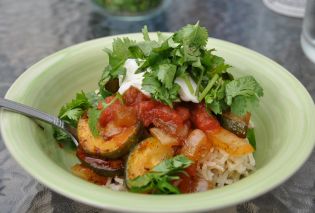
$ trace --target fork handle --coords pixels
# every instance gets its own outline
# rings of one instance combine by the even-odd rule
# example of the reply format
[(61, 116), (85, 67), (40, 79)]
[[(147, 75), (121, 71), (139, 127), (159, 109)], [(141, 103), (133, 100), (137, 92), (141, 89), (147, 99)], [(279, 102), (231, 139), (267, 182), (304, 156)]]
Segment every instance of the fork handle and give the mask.
[(62, 120), (54, 116), (47, 114), (36, 109), (19, 103), (7, 99), (1, 98), (0, 99), (0, 107), (2, 107), (10, 111), (17, 112), (32, 118), (35, 118), (51, 124), (55, 126), (63, 129), (65, 128), (64, 123)]

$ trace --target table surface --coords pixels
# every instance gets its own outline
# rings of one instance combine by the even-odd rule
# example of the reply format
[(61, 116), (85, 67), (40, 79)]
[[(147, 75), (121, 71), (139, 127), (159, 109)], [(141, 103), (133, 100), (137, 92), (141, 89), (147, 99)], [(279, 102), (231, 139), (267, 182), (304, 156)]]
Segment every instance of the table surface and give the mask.
[[(35, 0), (21, 1), (0, 0), (0, 96), (3, 97), (14, 80), (30, 66), (39, 60), (56, 51), (80, 42), (99, 37), (116, 34), (134, 32), (139, 32), (145, 23), (151, 31), (174, 31), (189, 23), (195, 23), (198, 19), (201, 24), (207, 28), (211, 37), (222, 39), (236, 43), (257, 51), (274, 60), (289, 70), (296, 78), (300, 80), (314, 98), (315, 94), (315, 66), (305, 56), (300, 45), (300, 38), (302, 19), (286, 17), (275, 13), (266, 8), (260, 0), (240, 0), (236, 1), (224, 0), (207, 0), (202, 1), (192, 0), (175, 0), (159, 15), (144, 21), (130, 22), (117, 21), (104, 16), (95, 10), (91, 2), (87, 0), (74, 0), (70, 1), (56, 0)], [(40, 184), (25, 172), (14, 160), (8, 152), (0, 138), (0, 212), (108, 212), (78, 203), (53, 192)], [(311, 156), (301, 169), (292, 177), (283, 184), (272, 191), (251, 201), (227, 209), (223, 212), (315, 212), (315, 152)]]

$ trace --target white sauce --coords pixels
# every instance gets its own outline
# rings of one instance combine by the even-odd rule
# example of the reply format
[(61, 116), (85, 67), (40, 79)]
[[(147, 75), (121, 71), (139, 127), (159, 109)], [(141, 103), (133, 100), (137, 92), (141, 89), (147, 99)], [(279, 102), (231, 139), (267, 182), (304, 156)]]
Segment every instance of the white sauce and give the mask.
[(144, 72), (136, 74), (135, 73), (139, 66), (138, 65), (135, 59), (127, 59), (124, 65), (124, 66), (126, 69), (126, 75), (124, 81), (123, 80), (123, 76), (120, 75), (119, 78), (119, 85), (120, 87), (118, 91), (121, 95), (122, 94), (126, 91), (132, 86), (138, 89), (143, 93), (148, 96), (150, 96), (150, 94), (142, 89), (142, 83)]
[[(198, 99), (195, 95), (191, 93), (184, 79), (179, 77), (178, 76), (175, 80), (175, 84), (176, 82), (180, 87), (179, 95), (181, 100), (184, 101), (190, 101), (195, 103), (199, 103)], [(192, 86), (193, 90), (194, 93), (195, 91), (197, 86), (193, 79), (190, 77), (189, 76), (189, 80)]]
[[(142, 84), (144, 72), (136, 74), (135, 73), (139, 66), (138, 65), (135, 59), (127, 59), (124, 65), (126, 69), (126, 75), (124, 80), (123, 81), (123, 76), (119, 76), (119, 83), (120, 87), (118, 91), (121, 95), (122, 94), (126, 91), (132, 86), (140, 90), (141, 92), (150, 97), (150, 94), (142, 89)], [(184, 80), (184, 79), (180, 78), (176, 78), (175, 81), (180, 87), (179, 95), (181, 100), (184, 101), (190, 101), (195, 103), (199, 102), (196, 96), (190, 92), (190, 91), (187, 85)], [(197, 86), (195, 82), (189, 76), (189, 79), (193, 88), (193, 91), (195, 91)]]

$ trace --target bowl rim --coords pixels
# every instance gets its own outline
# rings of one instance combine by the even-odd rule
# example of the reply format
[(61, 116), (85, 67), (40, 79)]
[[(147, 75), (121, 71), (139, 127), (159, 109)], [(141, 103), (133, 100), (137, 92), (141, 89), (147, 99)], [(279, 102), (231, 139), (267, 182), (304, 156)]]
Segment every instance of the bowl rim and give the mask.
[[(4, 143), (11, 154), (21, 167), (34, 177), (34, 178), (54, 191), (72, 199), (86, 204), (101, 208), (105, 208), (116, 211), (143, 212), (190, 212), (212, 210), (228, 207), (233, 205), (253, 199), (273, 189), (288, 179), (301, 167), (311, 154), (315, 144), (315, 133), (309, 132), (308, 143), (304, 143), (304, 153), (297, 158), (294, 162), (295, 164), (285, 171), (284, 175), (278, 176), (270, 185), (262, 187), (257, 191), (248, 194), (235, 196), (234, 199), (224, 202), (211, 203), (206, 198), (209, 191), (205, 192), (190, 194), (166, 196), (160, 195), (151, 196), (129, 193), (115, 192), (107, 193), (107, 198), (118, 199), (123, 199), (130, 200), (131, 205), (122, 205), (118, 203), (102, 203), (98, 200), (94, 200), (85, 196), (83, 193), (77, 194), (69, 188), (59, 186), (58, 181), (52, 182), (51, 179), (46, 179), (44, 175), (38, 172), (34, 167), (30, 167), (24, 160), (22, 156), (17, 155), (15, 148), (10, 142), (9, 135), (6, 134), (3, 120), (5, 118), (9, 120), (9, 115), (1, 110), (0, 117), (0, 125), (1, 133)], [(131, 33), (129, 34), (123, 34), (95, 39), (80, 43), (61, 50), (46, 57), (30, 67), (16, 79), (7, 92), (4, 98), (14, 99), (15, 95), (15, 90), (21, 83), (26, 84), (32, 81), (39, 74), (46, 70), (38, 71), (39, 67), (49, 62), (59, 55), (67, 51), (74, 51), (91, 45), (95, 45), (102, 41), (109, 40), (119, 37), (138, 37), (143, 35), (140, 33)], [(280, 65), (259, 53), (237, 44), (214, 38), (208, 38), (208, 41), (214, 42), (223, 47), (227, 47), (249, 55), (258, 60), (258, 59), (272, 66), (281, 74), (292, 81), (303, 92), (305, 100), (314, 105), (313, 99), (303, 85), (288, 71)], [(200, 199), (197, 205), (187, 206), (183, 201), (190, 201), (195, 199)], [(312, 111), (310, 110), (306, 113), (315, 118), (314, 106)], [(176, 208), (174, 208), (174, 202), (178, 202), (182, 204)], [(229, 187), (234, 190), (236, 183), (223, 188)], [(150, 209), (159, 206), (162, 202), (164, 206), (161, 208)], [(146, 203), (136, 203), (141, 200), (148, 202)], [(90, 188), (96, 190), (96, 186), (90, 186)], [(312, 123), (313, 128), (315, 125), (315, 119)], [(105, 193), (109, 190), (102, 189)], [(251, 178), (249, 175), (246, 179)]]

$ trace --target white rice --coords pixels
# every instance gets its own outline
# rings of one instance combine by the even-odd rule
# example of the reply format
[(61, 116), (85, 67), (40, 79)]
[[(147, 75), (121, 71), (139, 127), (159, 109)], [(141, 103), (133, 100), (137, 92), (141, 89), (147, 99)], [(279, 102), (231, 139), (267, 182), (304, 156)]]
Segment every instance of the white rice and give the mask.
[[(242, 178), (248, 176), (250, 172), (255, 169), (255, 160), (253, 157), (252, 153), (240, 156), (231, 156), (226, 152), (218, 148), (211, 148), (210, 152), (205, 156), (203, 160), (198, 163), (197, 171), (199, 179), (196, 189), (197, 192), (206, 191), (212, 188), (222, 187), (236, 182)], [(125, 191), (127, 190), (124, 183), (124, 179), (121, 177), (109, 177), (105, 186), (115, 191)]]
[(200, 181), (197, 186), (197, 191), (204, 191), (208, 190), (208, 182), (210, 187), (211, 188), (222, 187), (233, 183), (241, 179), (240, 178), (248, 176), (250, 172), (255, 169), (255, 160), (253, 157), (252, 153), (240, 156), (231, 156), (223, 150), (216, 148), (212, 148), (208, 154), (201, 162), (200, 160), (197, 170)]
[(110, 190), (119, 191), (125, 191), (127, 190), (124, 183), (124, 179), (120, 177), (116, 176), (117, 177), (109, 177), (106, 183), (105, 187), (112, 189)]

